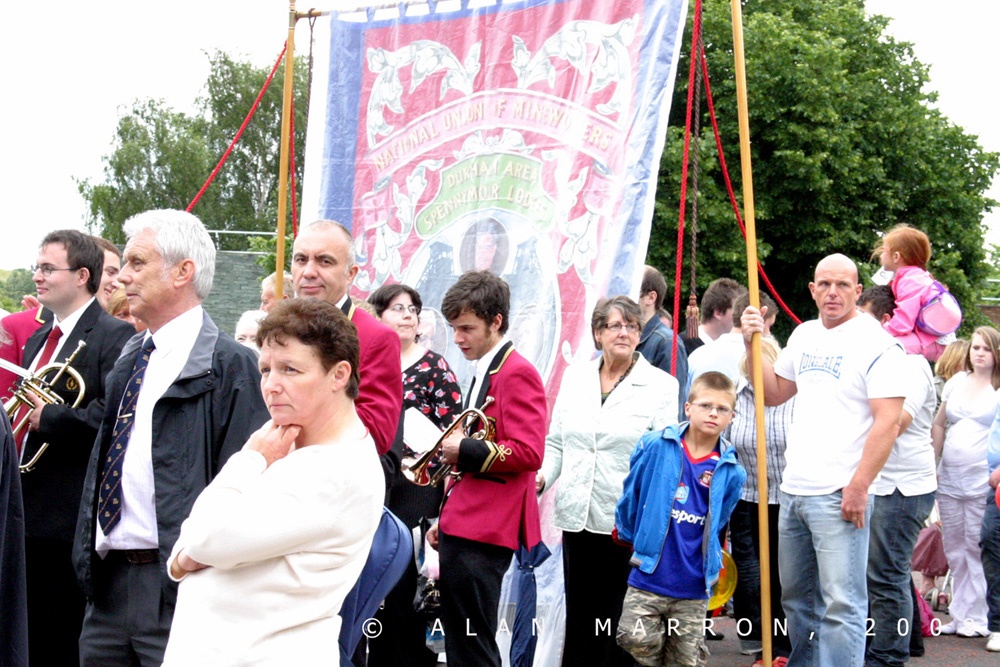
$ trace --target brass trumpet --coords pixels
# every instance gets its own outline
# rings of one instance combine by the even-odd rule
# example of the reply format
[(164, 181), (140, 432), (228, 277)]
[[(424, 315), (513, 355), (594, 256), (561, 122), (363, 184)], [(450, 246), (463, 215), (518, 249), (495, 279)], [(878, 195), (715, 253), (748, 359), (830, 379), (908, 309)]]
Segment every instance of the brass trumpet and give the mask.
[[(465, 437), (481, 440), (489, 440), (496, 436), (494, 431), (483, 411), (494, 400), (492, 396), (488, 396), (480, 408), (469, 408), (462, 412), (441, 435), (434, 446), (419, 457), (405, 457), (401, 462), (402, 473), (407, 480), (419, 486), (437, 486), (448, 476), (454, 474), (452, 465), (443, 462), (431, 465), (439, 459), (443, 442), (458, 429), (462, 429)], [(471, 430), (478, 424), (482, 426), (477, 430)]]
[[(81, 375), (70, 366), (86, 343), (81, 340), (75, 350), (64, 362), (47, 364), (32, 374), (19, 367), (11, 368), (4, 364), (4, 367), (23, 377), (11, 396), (4, 404), (4, 409), (11, 422), (15, 438), (28, 424), (29, 418), (34, 409), (34, 405), (27, 395), (29, 391), (37, 396), (46, 404), (65, 404), (65, 400), (54, 391), (54, 386), (65, 373), (77, 383), (76, 397), (71, 407), (78, 407), (85, 395), (85, 383)], [(21, 473), (31, 472), (50, 443), (43, 443), (29, 461), (19, 466)], [(30, 408), (16, 424), (13, 423), (19, 410), (23, 406)], [(46, 376), (53, 373), (52, 380), (46, 380)]]

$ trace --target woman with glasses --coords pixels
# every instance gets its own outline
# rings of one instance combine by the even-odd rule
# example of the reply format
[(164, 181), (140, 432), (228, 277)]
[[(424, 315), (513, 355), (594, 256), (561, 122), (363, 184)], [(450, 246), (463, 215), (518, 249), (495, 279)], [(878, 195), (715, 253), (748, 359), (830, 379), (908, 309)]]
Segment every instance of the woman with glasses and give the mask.
[[(414, 288), (401, 284), (381, 286), (368, 297), (377, 317), (400, 336), (403, 397), (403, 411), (416, 408), (441, 431), (450, 426), (461, 409), (461, 390), (445, 358), (420, 344), (417, 332), (422, 306), (421, 296)], [(382, 635), (369, 641), (369, 666), (435, 665), (438, 657), (425, 646), (426, 619), (413, 611), (417, 584), (416, 564), (412, 562), (400, 582), (387, 598), (378, 616), (383, 628)], [(389, 507), (411, 530), (424, 518), (432, 519), (438, 516), (443, 489), (438, 486), (418, 486), (408, 481), (398, 470), (392, 482)], [(413, 456), (404, 445), (403, 455)]]
[(554, 525), (563, 531), (563, 553), (566, 600), (566, 634), (562, 665), (633, 665), (631, 657), (617, 646), (613, 629), (620, 616), (630, 568), (630, 549), (615, 543), (612, 537), (616, 504), (621, 494), (633, 447), (643, 434), (676, 423), (678, 384), (673, 377), (648, 363), (636, 350), (642, 326), (639, 305), (624, 295), (599, 302), (592, 315), (592, 332), (599, 357), (572, 365), (564, 375), (546, 441), (544, 462), (536, 483), (540, 493), (561, 479), (555, 498)]

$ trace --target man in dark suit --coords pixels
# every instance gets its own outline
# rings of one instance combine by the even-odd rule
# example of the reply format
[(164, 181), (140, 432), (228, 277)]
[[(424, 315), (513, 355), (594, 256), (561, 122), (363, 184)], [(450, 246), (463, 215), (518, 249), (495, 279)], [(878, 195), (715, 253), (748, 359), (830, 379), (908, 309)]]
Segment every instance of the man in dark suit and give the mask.
[[(27, 419), (27, 436), (24, 442), (22, 462), (29, 462), (38, 454), (37, 463), (21, 477), (25, 513), (29, 638), (29, 658), (33, 665), (75, 665), (78, 661), (78, 642), (85, 605), (74, 575), (71, 554), (77, 516), (87, 463), (104, 409), (104, 381), (127, 340), (135, 333), (131, 326), (106, 314), (95, 297), (103, 276), (104, 252), (92, 238), (73, 229), (50, 232), (42, 241), (33, 277), (40, 303), (53, 314), (53, 319), (33, 333), (24, 346), (23, 365), (35, 373), (45, 365), (65, 362), (84, 343), (71, 365), (80, 378), (64, 372), (51, 387), (66, 403), (49, 405), (29, 392), (34, 407)], [(82, 390), (84, 396), (77, 407), (71, 407)], [(46, 381), (53, 381), (55, 372), (45, 374)]]
[(431, 529), (427, 539), (440, 553), (441, 614), (449, 666), (500, 667), (501, 659), (495, 638), (498, 627), (498, 604), (503, 576), (519, 543), (530, 549), (542, 541), (536, 495), (536, 474), (542, 463), (547, 425), (547, 404), (540, 373), (506, 340), (510, 295), (506, 282), (488, 271), (467, 272), (446, 292), (441, 308), (454, 332), (454, 341), (467, 359), (476, 363), (475, 379), (466, 401), (468, 406), (481, 408), (494, 433), (484, 439), (467, 438), (458, 430), (442, 443), (442, 459), (462, 475), (447, 486), (439, 524)]
[(360, 345), (360, 389), (355, 404), (358, 414), (371, 433), (379, 454), (384, 455), (389, 451), (397, 434), (402, 408), (402, 385), (400, 361), (400, 343), (398, 334), (352, 303), (348, 291), (358, 271), (354, 241), (349, 230), (335, 221), (319, 220), (305, 226), (296, 238), (293, 247), (291, 269), (296, 296), (300, 298), (316, 298), (325, 300), (341, 308), (356, 327)]
[(128, 239), (118, 280), (127, 293), (131, 312), (149, 325), (147, 331), (130, 339), (107, 379), (107, 400), (85, 478), (73, 554), (77, 577), (88, 601), (80, 639), (80, 662), (87, 667), (127, 665), (159, 666), (162, 662), (176, 600), (177, 584), (169, 579), (165, 564), (194, 501), (228, 459), (267, 419), (255, 354), (220, 331), (200, 305), (213, 287), (215, 247), (199, 218), (182, 211), (161, 210), (142, 213), (126, 221), (124, 230)]

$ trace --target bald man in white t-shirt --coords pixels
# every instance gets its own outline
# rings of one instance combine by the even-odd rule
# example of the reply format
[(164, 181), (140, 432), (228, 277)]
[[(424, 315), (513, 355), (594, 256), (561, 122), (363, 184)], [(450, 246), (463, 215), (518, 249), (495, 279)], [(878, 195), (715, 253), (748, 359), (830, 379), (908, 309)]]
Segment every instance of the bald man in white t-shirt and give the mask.
[[(775, 364), (763, 363), (765, 404), (777, 406), (796, 395), (796, 409), (788, 435), (779, 524), (779, 568), (792, 651), (787, 665), (836, 665), (840, 667), (863, 667), (868, 597), (865, 576), (869, 537), (868, 522), (872, 509), (871, 489), (895, 442), (906, 388), (901, 369), (905, 356), (901, 347), (870, 317), (861, 315), (855, 305), (862, 290), (855, 263), (839, 253), (820, 260), (809, 287), (820, 316), (797, 327)], [(764, 331), (762, 311), (748, 306), (741, 319), (748, 357), (752, 335)]]

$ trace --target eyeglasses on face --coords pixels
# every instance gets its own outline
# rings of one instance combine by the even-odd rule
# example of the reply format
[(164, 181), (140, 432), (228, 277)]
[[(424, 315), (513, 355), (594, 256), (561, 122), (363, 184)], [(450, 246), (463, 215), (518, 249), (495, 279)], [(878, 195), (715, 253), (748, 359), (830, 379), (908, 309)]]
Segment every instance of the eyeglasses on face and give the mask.
[(609, 331), (616, 334), (620, 333), (623, 327), (630, 334), (636, 334), (639, 330), (639, 325), (632, 323), (627, 323), (618, 322), (606, 324), (604, 328)]
[(724, 417), (728, 416), (734, 412), (734, 410), (727, 406), (721, 406), (708, 403), (693, 403), (692, 406), (704, 413), (709, 414), (714, 411), (720, 416)]
[(388, 309), (394, 312), (400, 314), (407, 312), (415, 315), (419, 313), (418, 308), (414, 305), (394, 304)]
[(79, 268), (59, 268), (46, 264), (41, 265), (33, 265), (29, 268), (32, 273), (40, 272), (45, 277), (50, 277), (53, 272), (58, 271), (77, 271)]

